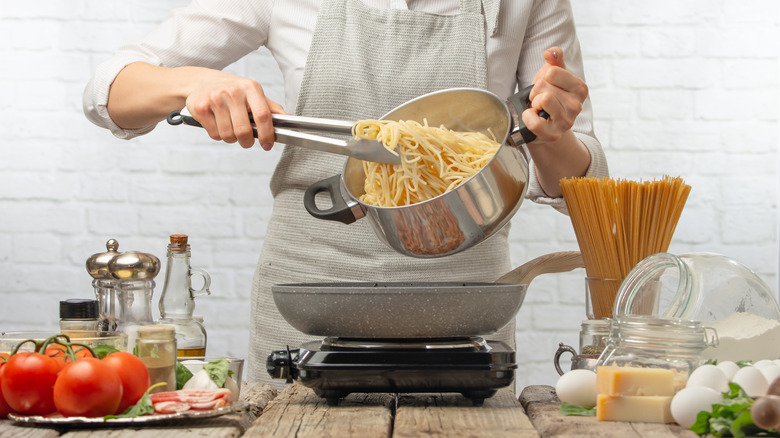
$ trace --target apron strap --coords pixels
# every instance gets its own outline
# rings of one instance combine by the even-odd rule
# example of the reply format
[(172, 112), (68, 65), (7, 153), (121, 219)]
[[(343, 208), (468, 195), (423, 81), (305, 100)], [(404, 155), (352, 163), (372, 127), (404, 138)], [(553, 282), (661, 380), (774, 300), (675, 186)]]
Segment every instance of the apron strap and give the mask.
[[(481, 3), (483, 8), (486, 22), (488, 36), (495, 36), (498, 29), (498, 21), (501, 3), (501, 0), (482, 0)], [(469, 3), (466, 0), (462, 1)]]

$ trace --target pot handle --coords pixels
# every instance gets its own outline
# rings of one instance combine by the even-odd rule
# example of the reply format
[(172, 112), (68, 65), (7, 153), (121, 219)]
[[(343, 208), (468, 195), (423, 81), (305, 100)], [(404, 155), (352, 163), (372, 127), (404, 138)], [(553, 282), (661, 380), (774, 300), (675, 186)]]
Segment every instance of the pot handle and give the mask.
[[(341, 175), (339, 174), (314, 183), (307, 188), (304, 193), (304, 205), (309, 214), (316, 218), (321, 219), (341, 222), (345, 224), (350, 224), (354, 222), (358, 219), (346, 201), (340, 195), (340, 191)], [(332, 206), (328, 209), (322, 210), (317, 206), (315, 201), (316, 195), (323, 192), (327, 192), (331, 198)]]
[[(514, 123), (510, 135), (515, 144), (517, 145), (530, 143), (536, 139), (536, 135), (527, 128), (521, 117), (522, 112), (530, 107), (530, 93), (534, 84), (528, 86), (519, 92), (507, 98), (507, 106)], [(548, 119), (550, 115), (543, 110), (538, 113), (539, 117)]]
[(496, 280), (496, 283), (525, 284), (529, 284), (537, 276), (541, 274), (567, 272), (579, 268), (584, 268), (584, 263), (580, 251), (561, 251), (540, 256), (514, 269)]

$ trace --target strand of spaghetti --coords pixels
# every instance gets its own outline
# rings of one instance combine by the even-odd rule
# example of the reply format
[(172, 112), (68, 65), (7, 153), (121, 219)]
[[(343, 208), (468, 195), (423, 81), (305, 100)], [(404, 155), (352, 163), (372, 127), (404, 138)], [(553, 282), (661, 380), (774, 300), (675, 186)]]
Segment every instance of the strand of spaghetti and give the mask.
[(495, 139), (481, 133), (452, 131), (443, 127), (433, 127), (413, 121), (382, 121), (369, 119), (358, 121), (353, 127), (353, 136), (359, 139), (363, 138), (381, 141), (390, 151), (395, 150), (402, 158), (401, 166), (366, 162), (362, 164), (366, 176), (364, 189), (365, 193), (360, 199), (364, 203), (380, 206), (397, 206), (414, 204), (440, 195), (458, 186), (478, 172), (490, 161), (500, 145)]

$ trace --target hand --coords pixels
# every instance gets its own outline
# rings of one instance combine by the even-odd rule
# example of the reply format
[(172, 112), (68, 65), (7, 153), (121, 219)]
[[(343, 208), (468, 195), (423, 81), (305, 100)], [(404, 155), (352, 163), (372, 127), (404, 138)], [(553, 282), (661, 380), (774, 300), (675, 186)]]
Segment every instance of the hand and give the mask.
[(286, 114), (281, 105), (265, 97), (262, 86), (253, 80), (216, 70), (206, 69), (198, 69), (198, 76), (194, 82), (195, 86), (186, 99), (186, 105), (191, 114), (206, 130), (211, 138), (231, 143), (238, 141), (243, 148), (253, 147), (255, 140), (249, 116), (251, 112), (257, 130), (257, 139), (264, 150), (270, 150), (275, 140), (271, 115), (273, 113)]
[[(588, 95), (588, 88), (583, 80), (565, 69), (564, 55), (562, 50), (558, 46), (546, 50), (543, 54), (546, 63), (536, 74), (534, 78), (534, 86), (529, 96), (532, 106), (521, 114), (525, 124), (538, 138), (532, 143), (554, 143), (561, 139), (572, 127), (576, 118), (582, 110), (582, 105)], [(544, 119), (537, 115), (542, 109), (549, 114), (549, 119)]]

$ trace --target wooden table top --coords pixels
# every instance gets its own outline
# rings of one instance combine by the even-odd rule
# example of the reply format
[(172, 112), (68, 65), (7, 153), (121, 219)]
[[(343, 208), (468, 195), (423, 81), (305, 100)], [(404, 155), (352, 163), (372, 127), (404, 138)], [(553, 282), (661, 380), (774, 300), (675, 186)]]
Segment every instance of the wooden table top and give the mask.
[(288, 386), (280, 393), (265, 384), (243, 384), (241, 399), (249, 403), (249, 410), (214, 418), (181, 420), (135, 427), (56, 427), (16, 424), (8, 420), (0, 420), (0, 436), (39, 438), (57, 437), (76, 438), (98, 437), (127, 438), (239, 437), (248, 438), (271, 437), (336, 437), (340, 438), (357, 437), (400, 438), (425, 437), (517, 437), (521, 438), (572, 437), (626, 438), (637, 437), (668, 437), (697, 438), (696, 434), (679, 426), (643, 423), (599, 422), (591, 417), (565, 417), (558, 413), (559, 402), (551, 386), (530, 386), (524, 389), (518, 399), (508, 387), (500, 390), (480, 407), (473, 406), (471, 401), (458, 394), (351, 394), (335, 406), (329, 406), (309, 389), (297, 383)]

